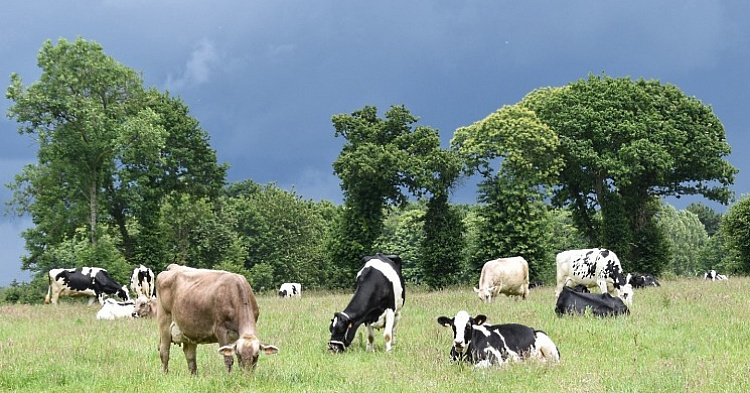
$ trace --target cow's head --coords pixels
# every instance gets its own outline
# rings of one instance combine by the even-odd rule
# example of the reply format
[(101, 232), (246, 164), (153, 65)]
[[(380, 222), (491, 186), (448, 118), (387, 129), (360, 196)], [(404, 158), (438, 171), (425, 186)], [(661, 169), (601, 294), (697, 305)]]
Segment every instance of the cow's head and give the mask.
[(471, 343), (472, 331), (474, 325), (481, 325), (486, 322), (487, 318), (485, 315), (478, 315), (473, 318), (465, 311), (461, 309), (454, 318), (449, 318), (445, 316), (441, 316), (436, 320), (439, 324), (445, 327), (451, 327), (453, 331), (453, 345), (451, 353), (459, 357), (464, 357)]
[(349, 330), (354, 328), (353, 322), (344, 312), (336, 312), (333, 317), (329, 329), (331, 336), (328, 344), (329, 350), (336, 353), (343, 352), (349, 345), (353, 336), (353, 331), (351, 334)]
[(475, 292), (478, 296), (480, 300), (484, 302), (488, 302), (492, 300), (492, 296), (494, 292), (495, 292), (497, 288), (496, 286), (491, 286), (493, 287), (484, 288), (480, 289), (475, 287), (473, 288)]
[(140, 317), (147, 318), (156, 316), (156, 312), (157, 308), (156, 305), (156, 301), (154, 298), (150, 298), (143, 296), (139, 296), (135, 302), (135, 308), (132, 315), (134, 317)]
[(252, 335), (242, 337), (232, 344), (226, 345), (218, 349), (218, 352), (225, 357), (230, 357), (236, 355), (241, 368), (255, 368), (260, 354), (269, 355), (278, 353), (279, 349), (275, 346), (261, 343), (258, 338)]
[(281, 290), (278, 292), (278, 296), (281, 297), (287, 297), (287, 291), (285, 290)]
[(633, 288), (630, 282), (632, 275), (628, 274), (625, 279), (624, 285), (620, 285), (617, 289), (618, 297), (622, 299), (623, 301), (628, 307), (632, 306), (633, 298), (634, 293)]

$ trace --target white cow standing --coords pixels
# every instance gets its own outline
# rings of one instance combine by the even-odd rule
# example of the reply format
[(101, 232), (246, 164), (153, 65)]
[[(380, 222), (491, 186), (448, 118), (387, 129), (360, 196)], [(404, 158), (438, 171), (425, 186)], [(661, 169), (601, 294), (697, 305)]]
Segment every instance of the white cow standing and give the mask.
[(501, 293), (507, 296), (519, 296), (525, 300), (529, 290), (529, 270), (527, 261), (521, 256), (500, 258), (486, 262), (482, 269), (479, 282), (479, 287), (474, 289), (478, 296), (483, 301), (488, 302)]
[(280, 288), (278, 293), (279, 297), (301, 297), (301, 283), (283, 283)]
[(589, 288), (598, 287), (602, 293), (608, 293), (613, 296), (620, 297), (626, 305), (631, 306), (633, 298), (633, 290), (630, 282), (630, 274), (624, 275), (619, 259), (613, 251), (601, 248), (570, 250), (558, 253), (556, 257), (557, 269), (557, 285), (555, 295), (556, 299), (562, 291), (563, 286), (567, 285), (571, 287), (581, 284)]

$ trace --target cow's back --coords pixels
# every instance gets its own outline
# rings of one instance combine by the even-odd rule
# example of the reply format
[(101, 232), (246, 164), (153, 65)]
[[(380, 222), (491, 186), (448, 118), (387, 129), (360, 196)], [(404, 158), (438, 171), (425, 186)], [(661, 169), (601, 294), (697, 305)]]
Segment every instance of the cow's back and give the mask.
[(233, 332), (238, 332), (241, 326), (248, 324), (254, 326), (259, 314), (257, 302), (250, 286), (245, 278), (237, 274), (215, 270), (195, 269), (187, 267), (171, 265), (169, 269), (160, 273), (157, 277), (157, 318), (171, 318), (182, 332), (183, 336), (202, 342), (214, 342), (213, 327), (215, 323), (226, 323)]
[(485, 289), (494, 286), (498, 286), (496, 293), (516, 294), (524, 297), (528, 294), (529, 274), (527, 261), (523, 257), (517, 256), (516, 257), (500, 258), (486, 262), (483, 267), (480, 276), (479, 289)]

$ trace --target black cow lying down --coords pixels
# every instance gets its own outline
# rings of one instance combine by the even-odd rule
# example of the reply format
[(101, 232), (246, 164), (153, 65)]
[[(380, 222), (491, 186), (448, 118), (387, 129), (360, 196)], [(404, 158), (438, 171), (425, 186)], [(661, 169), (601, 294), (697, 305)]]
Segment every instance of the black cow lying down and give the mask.
[(659, 287), (660, 285), (653, 275), (647, 274), (633, 273), (630, 282), (633, 288), (655, 287)]
[(615, 316), (623, 314), (629, 314), (629, 310), (620, 297), (614, 297), (607, 293), (602, 294), (577, 292), (565, 285), (557, 300), (555, 311), (558, 316), (566, 314), (584, 314), (588, 308), (593, 315), (601, 317), (610, 316)]
[(453, 328), (453, 345), (450, 352), (452, 361), (462, 360), (473, 364), (477, 367), (487, 367), (495, 364), (502, 365), (509, 361), (518, 361), (533, 358), (557, 363), (560, 359), (560, 354), (558, 348), (545, 332), (526, 326), (518, 324), (507, 324), (491, 325), (485, 324), (487, 317), (482, 314), (472, 318), (466, 311), (460, 310), (453, 319), (442, 315), (436, 320), (440, 325)]

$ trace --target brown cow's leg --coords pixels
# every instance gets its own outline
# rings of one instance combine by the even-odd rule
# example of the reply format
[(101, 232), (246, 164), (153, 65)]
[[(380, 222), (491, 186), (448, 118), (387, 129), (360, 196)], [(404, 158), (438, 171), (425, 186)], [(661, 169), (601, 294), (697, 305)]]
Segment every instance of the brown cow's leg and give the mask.
[(197, 375), (197, 367), (196, 356), (197, 344), (193, 344), (183, 343), (183, 351), (186, 358), (189, 370), (192, 375)]
[(170, 355), (170, 350), (172, 342), (170, 326), (171, 322), (171, 314), (168, 314), (162, 310), (162, 312), (157, 314), (158, 323), (160, 336), (159, 341), (159, 352), (164, 374), (168, 372), (168, 366)]

